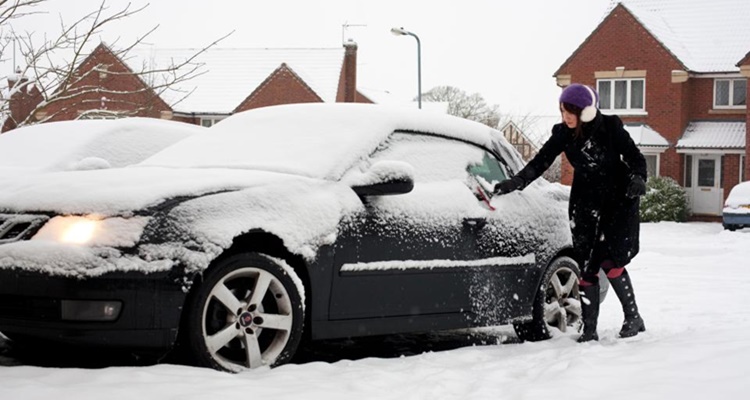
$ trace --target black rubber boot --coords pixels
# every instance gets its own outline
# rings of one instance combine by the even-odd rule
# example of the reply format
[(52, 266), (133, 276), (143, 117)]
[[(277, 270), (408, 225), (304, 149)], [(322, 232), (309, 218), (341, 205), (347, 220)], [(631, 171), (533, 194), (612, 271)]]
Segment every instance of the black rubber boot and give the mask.
[(577, 340), (579, 343), (586, 342), (593, 340), (598, 340), (597, 327), (597, 323), (599, 312), (600, 298), (599, 293), (600, 287), (597, 283), (596, 285), (584, 286), (581, 287), (583, 292), (581, 300), (583, 326), (583, 333)]
[(644, 322), (639, 313), (635, 298), (632, 284), (627, 271), (626, 269), (619, 277), (609, 279), (610, 283), (622, 305), (624, 316), (625, 318), (619, 336), (622, 338), (632, 337), (646, 330)]

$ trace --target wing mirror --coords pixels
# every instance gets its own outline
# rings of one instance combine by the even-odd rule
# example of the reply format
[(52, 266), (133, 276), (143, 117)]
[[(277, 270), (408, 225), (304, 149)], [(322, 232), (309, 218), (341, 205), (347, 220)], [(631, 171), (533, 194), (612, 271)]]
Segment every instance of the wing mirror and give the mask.
[(411, 192), (414, 186), (413, 171), (413, 167), (407, 163), (396, 161), (380, 161), (375, 163), (363, 173), (355, 177), (352, 181), (351, 187), (359, 197), (392, 195), (403, 194)]

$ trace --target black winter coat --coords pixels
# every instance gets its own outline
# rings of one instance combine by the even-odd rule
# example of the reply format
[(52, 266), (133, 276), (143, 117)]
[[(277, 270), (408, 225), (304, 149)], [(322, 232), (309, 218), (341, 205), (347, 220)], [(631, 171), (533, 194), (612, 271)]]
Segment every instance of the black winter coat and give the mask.
[[(639, 198), (626, 197), (626, 190), (634, 173), (647, 180), (647, 171), (645, 159), (625, 129), (619, 117), (602, 115), (598, 111), (595, 119), (582, 125), (583, 133), (579, 138), (574, 138), (574, 130), (561, 123), (553, 127), (551, 136), (538, 153), (517, 175), (523, 180), (523, 188), (540, 176), (553, 162), (558, 155), (563, 152), (574, 169), (574, 177), (570, 192), (569, 213), (575, 257), (582, 270), (592, 270), (589, 264), (603, 260), (592, 260), (592, 254), (596, 241), (602, 241), (617, 267), (624, 267), (639, 252)], [(598, 265), (592, 265), (593, 270), (598, 270)]]

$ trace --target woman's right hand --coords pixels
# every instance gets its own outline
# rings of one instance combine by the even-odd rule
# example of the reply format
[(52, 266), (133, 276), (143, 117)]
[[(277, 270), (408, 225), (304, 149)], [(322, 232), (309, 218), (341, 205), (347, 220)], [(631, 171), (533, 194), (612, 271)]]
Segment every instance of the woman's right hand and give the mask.
[(501, 195), (509, 193), (517, 190), (523, 187), (523, 182), (521, 178), (517, 176), (502, 181), (496, 184), (494, 188), (493, 193), (497, 195), (497, 194)]

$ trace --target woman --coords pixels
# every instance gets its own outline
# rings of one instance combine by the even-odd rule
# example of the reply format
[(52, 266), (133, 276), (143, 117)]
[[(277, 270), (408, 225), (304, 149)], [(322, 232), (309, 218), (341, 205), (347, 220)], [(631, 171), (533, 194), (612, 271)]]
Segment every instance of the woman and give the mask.
[(584, 328), (579, 343), (599, 339), (596, 328), (599, 311), (599, 268), (604, 270), (622, 305), (625, 318), (619, 337), (629, 337), (645, 331), (645, 325), (638, 311), (630, 278), (625, 267), (639, 251), (639, 196), (645, 194), (646, 160), (623, 127), (622, 121), (616, 116), (602, 115), (597, 108), (597, 96), (593, 89), (581, 84), (572, 84), (564, 89), (560, 97), (560, 106), (563, 122), (553, 127), (551, 136), (538, 153), (516, 176), (495, 185), (495, 194), (503, 194), (522, 189), (539, 177), (563, 151), (574, 170), (574, 177), (570, 192), (569, 213), (575, 258), (581, 268), (582, 309)]

